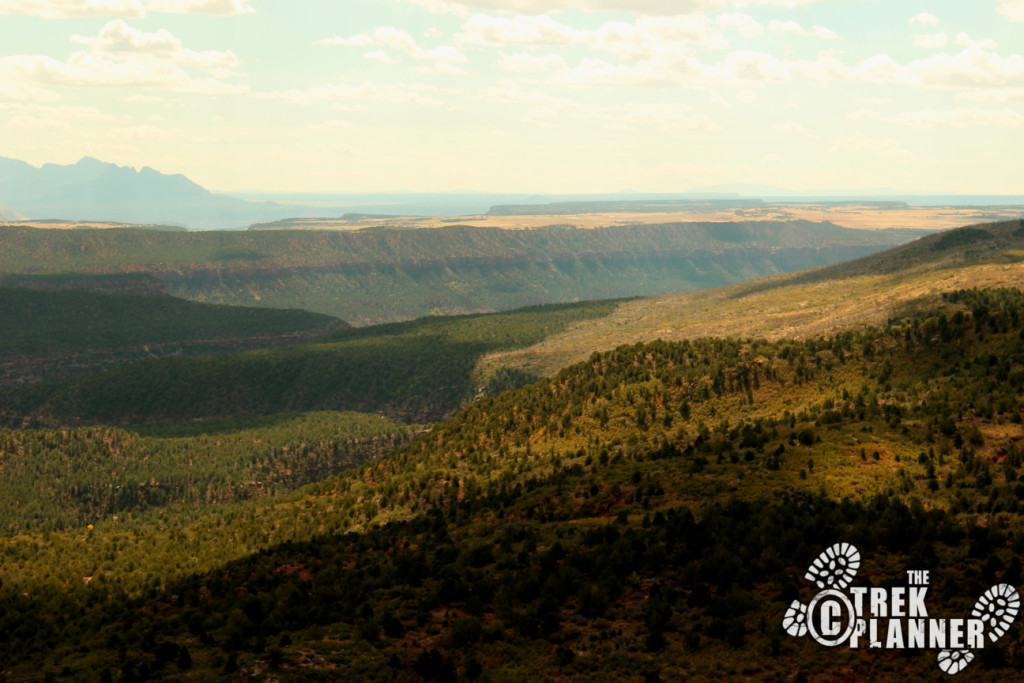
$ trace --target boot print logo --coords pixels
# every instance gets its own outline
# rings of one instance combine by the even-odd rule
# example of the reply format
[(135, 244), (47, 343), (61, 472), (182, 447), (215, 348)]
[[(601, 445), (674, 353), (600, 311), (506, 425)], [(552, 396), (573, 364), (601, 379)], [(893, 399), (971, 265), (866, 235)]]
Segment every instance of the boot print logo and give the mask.
[(796, 599), (785, 612), (782, 625), (787, 634), (796, 637), (810, 636), (821, 645), (831, 647), (847, 644), (851, 648), (939, 650), (938, 666), (945, 673), (955, 675), (969, 665), (987, 642), (997, 642), (1014, 623), (1020, 608), (1020, 596), (1017, 589), (1007, 584), (997, 584), (983, 594), (967, 617), (956, 619), (929, 618), (924, 601), (928, 590), (929, 572), (925, 570), (908, 570), (908, 585), (888, 588), (852, 586), (853, 580), (861, 564), (861, 554), (849, 543), (837, 543), (824, 551), (813, 561), (804, 577), (820, 590), (806, 606)]

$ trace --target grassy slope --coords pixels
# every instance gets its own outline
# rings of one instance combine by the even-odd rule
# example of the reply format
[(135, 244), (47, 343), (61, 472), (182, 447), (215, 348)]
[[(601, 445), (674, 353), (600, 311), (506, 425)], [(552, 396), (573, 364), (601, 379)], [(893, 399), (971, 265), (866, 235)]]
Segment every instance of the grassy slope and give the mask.
[(770, 222), (631, 225), (591, 230), (558, 229), (506, 230), (460, 226), (418, 230), (288, 231), (169, 233), (123, 230), (44, 231), (9, 227), (0, 232), (0, 272), (36, 273), (70, 271), (97, 273), (150, 272), (165, 281), (174, 295), (201, 301), (303, 309), (326, 313), (360, 325), (413, 318), (434, 312), (446, 314), (508, 309), (550, 302), (654, 294), (720, 285), (770, 273), (789, 271), (860, 255), (911, 239), (915, 231), (851, 231), (827, 223)]
[[(963, 614), (985, 587), (1000, 579), (1018, 584), (1024, 546), (1014, 534), (1021, 522), (1019, 471), (1024, 457), (1019, 386), (1024, 368), (1024, 295), (1019, 291), (947, 302), (957, 315), (924, 312), (893, 326), (804, 342), (717, 340), (627, 346), (596, 355), (530, 387), (483, 400), (393, 455), (289, 497), (234, 505), (187, 524), (148, 517), (38, 538), (7, 538), (0, 553), (1, 601), (32, 629), (14, 634), (15, 679), (68, 665), (70, 675), (141, 667), (193, 681), (228, 676), (239, 670), (291, 680), (346, 677), (373, 680), (448, 679), (448, 670), (470, 677), (478, 662), (496, 679), (637, 680), (655, 670), (666, 680), (781, 679), (796, 672), (890, 680), (937, 676), (932, 652), (904, 656), (828, 650), (777, 633), (787, 601), (813, 593), (798, 577), (814, 553), (837, 540), (853, 540), (865, 555), (865, 573), (875, 582), (904, 580), (905, 568), (931, 568), (936, 586), (928, 599), (936, 614)], [(999, 680), (1024, 663), (1019, 625), (972, 668), (972, 680)], [(182, 645), (190, 652), (187, 668), (179, 660)]]
[(937, 304), (939, 293), (965, 288), (998, 286), (1024, 280), (1024, 230), (1021, 220), (960, 229), (930, 236), (876, 255), (800, 273), (779, 275), (707, 291), (669, 295), (625, 302), (605, 319), (578, 324), (533, 346), (514, 351), (494, 353), (482, 360), (479, 370), (486, 375), (502, 367), (514, 367), (535, 375), (550, 375), (566, 365), (586, 358), (592, 351), (650, 339), (679, 340), (705, 336), (744, 335), (771, 339), (812, 337), (858, 326), (883, 324), (887, 319), (922, 303)]

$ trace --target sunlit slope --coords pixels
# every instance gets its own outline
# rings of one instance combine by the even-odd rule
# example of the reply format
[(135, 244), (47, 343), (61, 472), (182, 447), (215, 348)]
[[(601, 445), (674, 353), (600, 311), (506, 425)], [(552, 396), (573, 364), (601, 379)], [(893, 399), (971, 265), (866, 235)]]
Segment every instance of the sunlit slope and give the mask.
[(706, 336), (738, 335), (771, 339), (802, 338), (870, 324), (880, 324), (909, 307), (937, 301), (937, 294), (962, 289), (1020, 285), (1024, 280), (1024, 227), (1021, 220), (967, 227), (926, 237), (901, 247), (840, 264), (704, 291), (675, 294), (624, 302), (607, 318), (573, 325), (570, 329), (525, 349), (489, 355), (478, 366), (478, 375), (485, 378), (501, 367), (512, 367), (536, 376), (549, 375), (568, 364), (584, 359), (593, 351), (639, 341), (691, 339)]

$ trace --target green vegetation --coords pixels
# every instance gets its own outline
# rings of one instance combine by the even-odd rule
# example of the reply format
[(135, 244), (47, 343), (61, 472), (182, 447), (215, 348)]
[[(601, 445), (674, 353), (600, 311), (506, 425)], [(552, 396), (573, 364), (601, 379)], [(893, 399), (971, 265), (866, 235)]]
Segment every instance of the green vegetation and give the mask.
[[(0, 657), (9, 679), (207, 680), (243, 676), (284, 680), (706, 680), (828, 677), (840, 670), (853, 679), (935, 679), (934, 653), (832, 650), (780, 633), (781, 614), (792, 599), (808, 599), (813, 591), (800, 577), (812, 556), (840, 539), (858, 545), (866, 561), (858, 580), (885, 586), (904, 581), (906, 568), (931, 570), (930, 611), (961, 617), (985, 588), (999, 581), (1021, 585), (1024, 442), (1024, 291), (1002, 290), (952, 292), (939, 308), (923, 306), (884, 325), (803, 340), (711, 339), (633, 344), (602, 352), (527, 387), (481, 400), (399, 450), (297, 492), (216, 506), (201, 516), (177, 516), (173, 508), (66, 532), (9, 537), (0, 542)], [(1024, 631), (1018, 623), (971, 666), (971, 680), (1002, 680), (1024, 666)]]
[[(46, 423), (83, 421), (116, 424), (157, 420), (172, 420), (326, 410), (378, 412), (406, 421), (429, 422), (444, 418), (477, 394), (482, 380), (472, 375), (478, 359), (487, 352), (524, 347), (565, 329), (570, 322), (606, 316), (619, 302), (608, 301), (535, 307), (507, 313), (447, 318), (431, 318), (370, 328), (341, 330), (317, 343), (226, 355), (145, 360), (54, 386), (35, 386), (9, 390), (0, 400), (9, 413), (9, 421), (20, 423), (27, 415)], [(515, 378), (519, 384), (534, 379), (526, 375)]]
[(203, 304), (167, 296), (148, 296), (129, 294), (107, 294), (79, 291), (42, 292), (23, 289), (0, 288), (0, 325), (5, 330), (0, 342), (0, 354), (41, 354), (53, 352), (76, 352), (92, 349), (118, 349), (169, 344), (184, 344), (207, 351), (234, 340), (287, 337), (320, 336), (346, 324), (327, 316), (303, 311)]
[[(162, 283), (146, 277), (89, 277), (63, 275), (54, 277), (18, 279), (14, 283), (28, 288), (0, 287), (0, 370), (0, 386), (78, 375), (131, 360), (156, 356), (206, 354), (282, 345), (315, 339), (348, 324), (326, 316), (303, 311), (203, 304), (172, 297), (139, 293)], [(110, 294), (103, 290), (128, 290)]]
[(554, 228), (511, 230), (454, 225), (441, 228), (344, 231), (281, 230), (185, 232), (181, 233), (133, 230), (38, 230), (9, 226), (0, 231), (0, 273), (148, 273), (165, 282), (172, 295), (203, 302), (301, 309), (323, 313), (361, 325), (411, 319), (434, 313), (451, 314), (506, 310), (531, 305), (589, 299), (650, 295), (718, 286), (770, 274), (811, 267), (866, 254), (912, 239), (920, 232), (848, 230), (828, 223), (763, 221), (731, 223), (686, 223), (615, 226), (592, 230)]
[(940, 298), (941, 293), (967, 288), (989, 288), (1024, 282), (1024, 222), (1017, 220), (962, 229), (926, 237), (895, 249), (845, 263), (792, 274), (782, 274), (716, 289), (626, 301), (609, 316), (584, 325), (572, 325), (565, 333), (545, 339), (542, 344), (516, 351), (491, 354), (481, 361), (480, 372), (493, 373), (505, 368), (540, 376), (551, 375), (567, 365), (586, 359), (592, 351), (654, 339), (677, 340), (736, 335), (781, 339), (831, 336), (845, 330), (885, 324), (888, 319), (946, 305)]
[(308, 413), (294, 416), (280, 415), (271, 419), (227, 422), (147, 425), (136, 431), (160, 436), (139, 436), (121, 429), (106, 427), (48, 430), (0, 430), (0, 515), (3, 532), (10, 534), (84, 527), (88, 524), (142, 514), (151, 509), (173, 505), (196, 516), (209, 505), (280, 494), (323, 479), (389, 451), (411, 440), (415, 428), (393, 422), (380, 416), (351, 413)]

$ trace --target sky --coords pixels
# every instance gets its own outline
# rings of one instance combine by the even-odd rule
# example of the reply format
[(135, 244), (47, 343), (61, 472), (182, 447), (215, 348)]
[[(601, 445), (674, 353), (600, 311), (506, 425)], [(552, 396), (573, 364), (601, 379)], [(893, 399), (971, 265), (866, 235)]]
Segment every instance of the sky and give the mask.
[(799, 192), (1024, 194), (1024, 0), (0, 0), (0, 155), (36, 164), (72, 164), (82, 157), (185, 175), (211, 190), (280, 192), (461, 191), (570, 193), (675, 192), (722, 185), (772, 185)]

